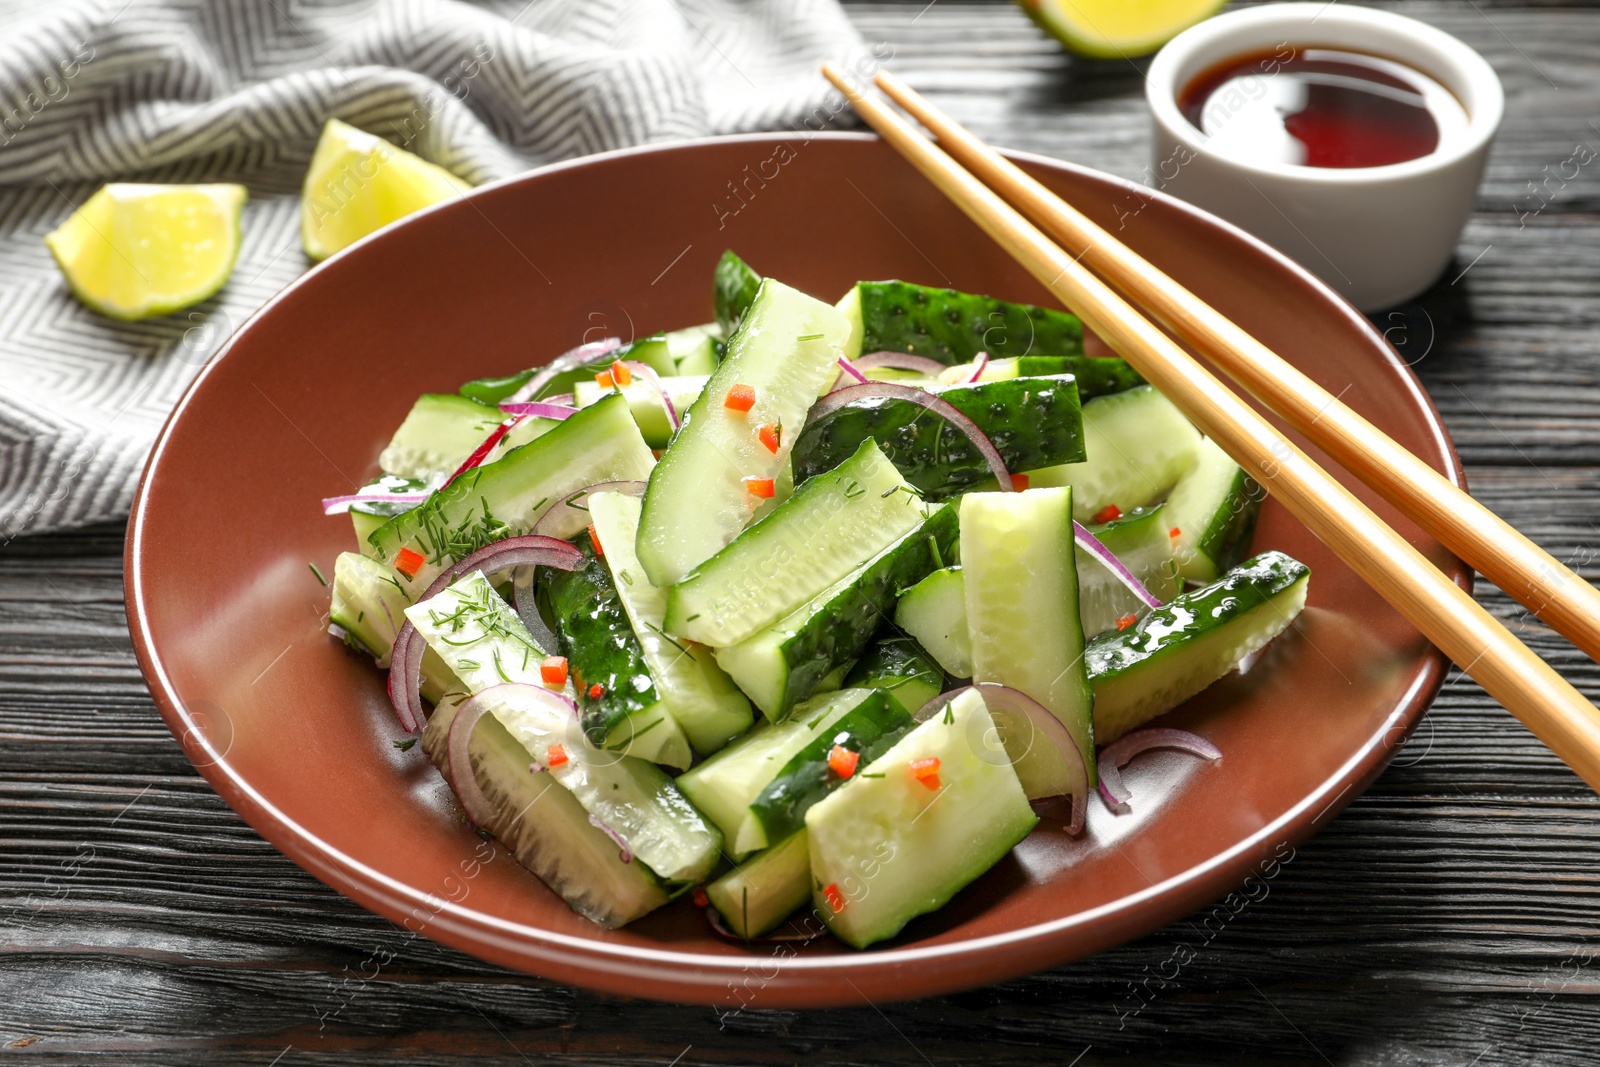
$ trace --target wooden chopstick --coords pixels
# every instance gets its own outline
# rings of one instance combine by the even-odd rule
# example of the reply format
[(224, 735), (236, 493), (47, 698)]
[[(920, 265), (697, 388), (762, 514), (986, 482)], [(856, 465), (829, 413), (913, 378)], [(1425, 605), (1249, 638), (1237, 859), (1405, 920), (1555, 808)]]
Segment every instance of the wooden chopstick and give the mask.
[(1270, 349), (970, 133), (894, 76), (882, 71), (875, 80), (880, 88), (937, 136), (941, 147), (1037, 222), (1073, 254), (1264, 403), (1453, 552), (1534, 613), (1593, 659), (1600, 660), (1600, 591), (1594, 587)]
[(1264, 487), (1361, 577), (1594, 788), (1600, 791), (1600, 713), (1578, 692), (1334, 478), (1317, 465), (1158, 328), (995, 193), (886, 106), (865, 96), (830, 63), (822, 72), (850, 100), (857, 112), (963, 211), (1242, 466), (1256, 474)]

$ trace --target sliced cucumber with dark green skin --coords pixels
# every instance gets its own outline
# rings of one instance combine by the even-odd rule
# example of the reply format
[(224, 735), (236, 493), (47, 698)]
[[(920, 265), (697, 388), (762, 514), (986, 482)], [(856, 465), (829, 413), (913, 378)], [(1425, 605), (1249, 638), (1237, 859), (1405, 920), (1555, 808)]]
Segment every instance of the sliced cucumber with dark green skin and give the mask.
[(954, 566), (935, 571), (903, 593), (896, 606), (895, 625), (917, 640), (946, 672), (956, 678), (970, 678), (973, 672), (971, 643), (967, 629), (964, 580), (961, 567)]
[(804, 828), (805, 813), (816, 803), (849, 781), (830, 766), (830, 756), (836, 747), (858, 754), (858, 767), (865, 767), (884, 753), (916, 725), (910, 715), (885, 690), (877, 689), (793, 756), (749, 805), (749, 814), (734, 843), (738, 852), (760, 849)]
[[(1181, 591), (1182, 585), (1173, 556), (1173, 545), (1164, 504), (1136, 510), (1102, 525), (1090, 524), (1087, 528), (1159, 601), (1168, 602)], [(1077, 555), (1080, 612), (1086, 638), (1112, 629), (1128, 616), (1142, 613), (1146, 606), (1109, 569), (1090, 553), (1079, 551)]]
[(424, 482), (449, 476), (476, 449), (504, 418), (498, 408), (460, 395), (446, 394), (425, 394), (419, 397), (379, 457), (379, 465), (388, 474)]
[(1083, 355), (1083, 329), (1081, 321), (1071, 314), (954, 290), (928, 287), (899, 281), (860, 282), (840, 303), (841, 310), (854, 313), (859, 324), (859, 344), (854, 353), (884, 351), (913, 353), (949, 364), (967, 363), (983, 351), (1000, 358), (1029, 355), (1070, 356)]
[[(936, 910), (1005, 855), (1038, 824), (1011, 763), (992, 757), (980, 742), (997, 728), (980, 695), (971, 690), (952, 701), (947, 710), (916, 727), (876, 761), (857, 770), (850, 782), (810, 808), (806, 816), (814, 907), (835, 935), (857, 949), (896, 935), (911, 918)], [(911, 762), (937, 759), (935, 775), (918, 777)]]
[(586, 735), (596, 746), (681, 769), (689, 767), (692, 757), (687, 738), (658, 693), (648, 665), (607, 564), (598, 557), (588, 533), (582, 533), (574, 542), (584, 556), (584, 565), (572, 572), (546, 566), (539, 571), (539, 592), (549, 606), (562, 654), (567, 658)]
[(1245, 556), (1266, 491), (1212, 440), (1204, 439), (1198, 447), (1195, 463), (1172, 490), (1164, 508), (1172, 528), (1179, 530), (1172, 543), (1181, 578), (1196, 583), (1210, 582)]
[(790, 615), (740, 643), (715, 650), (717, 661), (766, 716), (775, 722), (785, 719), (794, 705), (820, 691), (826, 677), (859, 658), (891, 612), (899, 591), (917, 582), (956, 553), (960, 527), (955, 507), (945, 505), (867, 564)]
[[(830, 472), (812, 478), (778, 508), (676, 583), (669, 594), (665, 629), (676, 636), (720, 648), (742, 642), (791, 613), (862, 566), (926, 519), (926, 507), (873, 440), (866, 440), (854, 455)], [(640, 540), (642, 549), (651, 504), (647, 493)]]
[[(996, 682), (1021, 691), (1054, 714), (1072, 736), (1082, 754), (1090, 785), (1095, 783), (1092, 696), (1083, 662), (1084, 641), (1079, 610), (1071, 488), (1066, 487), (1007, 493), (971, 493), (962, 498), (960, 514), (962, 573), (975, 682)], [(1027, 721), (1012, 722), (1007, 715), (996, 713), (1018, 774), (1030, 798), (1062, 795), (1077, 783), (1073, 769), (1051, 744), (1034, 744)]]
[(875, 694), (874, 690), (850, 689), (820, 695), (800, 706), (791, 718), (780, 724), (763, 722), (713, 756), (678, 777), (676, 785), (722, 832), (736, 859), (741, 855), (734, 844), (749, 813), (749, 805), (797, 753), (818, 737), (823, 736), (852, 709)]
[(811, 892), (809, 850), (805, 832), (801, 831), (751, 857), (705, 887), (706, 896), (735, 935), (747, 938), (758, 937), (772, 930), (809, 900)]
[[(730, 338), (727, 355), (684, 415), (682, 426), (650, 474), (637, 545), (639, 560), (655, 586), (667, 588), (716, 554), (753, 521), (763, 498), (752, 490), (766, 487), (765, 478), (778, 482), (788, 464), (793, 435), (781, 432), (776, 452), (762, 443), (761, 426), (798, 427), (836, 368), (848, 325), (835, 309), (770, 279), (763, 283), (739, 330)], [(736, 389), (751, 402), (730, 407), (727, 402)]]
[(713, 271), (713, 298), (715, 317), (724, 337), (731, 338), (754, 300), (763, 279), (731, 250), (724, 252)]
[[(1076, 379), (1080, 401), (1086, 401), (1097, 396), (1123, 391), (1146, 383), (1143, 377), (1120, 357), (1061, 356), (1025, 356), (1006, 359), (991, 359), (985, 365), (978, 380), (985, 382), (1026, 377), (1040, 377), (1070, 374)], [(970, 383), (977, 366), (973, 363), (952, 365), (938, 376), (943, 384)]]
[[(652, 448), (666, 448), (674, 431), (660, 391), (654, 383), (635, 377), (630, 384), (620, 389), (602, 386), (592, 379), (575, 383), (573, 387), (574, 406), (580, 408), (591, 406), (606, 396), (621, 391), (627, 398), (633, 415), (647, 444)], [(700, 394), (707, 382), (704, 376), (660, 377), (661, 386), (665, 389), (677, 413), (686, 410)]]
[(586, 486), (612, 480), (637, 480), (649, 477), (654, 461), (623, 396), (616, 395), (576, 412), (547, 433), (498, 460), (467, 471), (421, 505), (387, 522), (368, 538), (376, 557), (393, 566), (403, 549), (422, 557), (406, 585), (411, 596), (426, 588), (443, 569), (474, 550), (510, 536), (527, 533), (550, 502), (566, 498)]
[(1034, 487), (1069, 485), (1074, 489), (1074, 513), (1079, 522), (1086, 522), (1111, 504), (1125, 511), (1161, 500), (1191, 467), (1202, 437), (1176, 407), (1151, 386), (1144, 386), (1101, 397), (1081, 405), (1088, 460), (1032, 471), (1029, 480)]
[(1130, 629), (1102, 634), (1089, 643), (1084, 653), (1095, 695), (1095, 734), (1105, 744), (1182, 703), (1236, 668), (1240, 662), (1285, 630), (1304, 607), (1310, 573), (1309, 568), (1281, 552), (1271, 551), (1239, 565), (1210, 586), (1182, 594), (1164, 607), (1152, 610)]
[[(643, 863), (622, 863), (616, 843), (590, 821), (589, 814), (573, 794), (548, 774), (529, 771), (534, 758), (493, 715), (481, 718), (468, 742), (468, 755), (478, 785), (493, 810), (483, 827), (524, 867), (537, 876), (581, 916), (608, 928), (620, 927), (665, 904), (669, 899), (658, 877)], [(448, 734), (460, 704), (449, 701), (434, 710), (422, 734), (422, 749), (449, 782)]]
[[(971, 440), (957, 427), (917, 403), (893, 397), (876, 396), (858, 399), (821, 418), (807, 423), (795, 444), (792, 456), (797, 484), (838, 466), (868, 440), (874, 440), (912, 486), (932, 500), (953, 495), (993, 477), (990, 467)], [(929, 390), (973, 421), (999, 451), (1008, 470), (1028, 470), (1081, 461), (1086, 456), (1076, 382), (1070, 375), (1013, 379)]]
[(908, 634), (886, 628), (871, 644), (843, 682), (847, 688), (881, 688), (909, 714), (913, 714), (945, 689), (945, 674), (937, 661)]

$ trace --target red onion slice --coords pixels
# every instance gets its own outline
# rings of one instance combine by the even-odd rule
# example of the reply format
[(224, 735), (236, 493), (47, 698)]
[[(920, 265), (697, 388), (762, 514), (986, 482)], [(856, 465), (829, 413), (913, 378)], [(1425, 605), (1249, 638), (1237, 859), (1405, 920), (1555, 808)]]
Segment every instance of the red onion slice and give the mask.
[(930, 377), (936, 377), (941, 372), (946, 369), (946, 365), (934, 359), (909, 353), (886, 351), (875, 351), (858, 357), (852, 361), (855, 367), (863, 370), (878, 367), (882, 367), (923, 374)]
[(360, 492), (352, 494), (322, 499), (325, 515), (331, 515), (347, 513), (352, 505), (360, 503), (379, 503), (420, 504), (431, 494), (427, 492)]
[(574, 502), (599, 492), (618, 492), (637, 497), (644, 495), (647, 483), (641, 480), (619, 480), (592, 484), (550, 504), (536, 519), (531, 528), (534, 533), (568, 542), (590, 525), (587, 508)]
[(1163, 602), (1149, 591), (1139, 579), (1100, 541), (1082, 525), (1074, 521), (1074, 538), (1077, 545), (1093, 556), (1103, 565), (1148, 608), (1160, 608)]
[(968, 438), (987, 463), (1001, 490), (1009, 492), (1014, 490), (1012, 479), (998, 450), (977, 425), (946, 401), (929, 391), (904, 384), (872, 381), (856, 385), (838, 388), (819, 399), (807, 416), (808, 424), (825, 417), (854, 401), (878, 397), (905, 400), (926, 408), (952, 424)]
[(840, 357), (837, 361), (839, 367), (843, 370), (845, 374), (854, 379), (859, 384), (864, 384), (870, 381), (848, 358)]
[(646, 381), (654, 387), (659, 394), (665, 408), (672, 429), (675, 433), (682, 423), (669, 393), (662, 381), (653, 368), (641, 361), (622, 361), (631, 371), (644, 377)]
[[(913, 716), (919, 723), (927, 721), (942, 711), (952, 701), (969, 690), (975, 690), (983, 697), (986, 707), (1025, 719), (1037, 734), (1043, 735), (1061, 755), (1066, 764), (1071, 782), (1066, 793), (1071, 799), (1071, 811), (1067, 827), (1068, 832), (1075, 835), (1083, 829), (1088, 791), (1088, 774), (1081, 750), (1064, 725), (1043, 705), (1019, 690), (996, 683), (976, 683), (940, 694), (921, 707)], [(988, 747), (985, 738), (971, 738), (973, 749), (983, 759)], [(1029, 749), (1035, 739), (1029, 738)]]
[[(472, 732), (494, 702), (512, 695), (521, 696), (558, 707), (564, 712), (573, 712), (576, 707), (560, 695), (534, 685), (509, 683), (490, 687), (476, 694), (461, 705), (447, 735), (447, 766), (450, 772), (450, 783), (471, 821), (478, 827), (485, 827), (493, 814), (493, 809), (478, 783), (471, 767), (469, 746)], [(546, 769), (536, 764), (532, 764), (529, 771)]]
[(520, 402), (501, 402), (500, 409), (506, 414), (516, 416), (533, 416), (561, 420), (568, 418), (577, 412), (575, 407), (542, 401)]
[(632, 853), (623, 837), (611, 826), (591, 814), (589, 818), (589, 822), (608, 836), (619, 846), (619, 859), (624, 863), (632, 863)]
[(1137, 755), (1154, 748), (1177, 749), (1214, 762), (1222, 759), (1222, 752), (1211, 742), (1191, 732), (1169, 728), (1149, 728), (1128, 734), (1101, 749), (1098, 758), (1101, 796), (1109, 809), (1118, 814), (1124, 814), (1131, 810), (1127, 803), (1132, 795), (1123, 782), (1119, 771)]
[(596, 342), (580, 345), (553, 358), (520, 388), (505, 400), (510, 403), (520, 403), (537, 397), (541, 389), (556, 376), (594, 362), (623, 346), (620, 338), (612, 337)]
[(514, 415), (499, 424), (474, 450), (445, 481), (441, 487), (447, 486), (467, 471), (480, 466), (510, 430), (523, 420), (524, 415)]
[[(583, 564), (582, 554), (569, 543), (535, 534), (504, 539), (477, 551), (446, 568), (414, 603), (420, 604), (435, 596), (463, 574), (479, 569), (489, 579), (517, 567), (551, 566), (573, 571)], [(427, 645), (407, 618), (396, 635), (391, 655), (389, 695), (400, 722), (410, 732), (419, 732), (425, 720), (420, 693), (422, 657)], [(395, 671), (399, 671), (399, 687), (395, 683)]]
[(980, 381), (989, 363), (989, 353), (986, 351), (980, 353), (978, 359), (974, 361), (975, 365), (973, 371), (967, 380), (966, 384), (974, 384)]

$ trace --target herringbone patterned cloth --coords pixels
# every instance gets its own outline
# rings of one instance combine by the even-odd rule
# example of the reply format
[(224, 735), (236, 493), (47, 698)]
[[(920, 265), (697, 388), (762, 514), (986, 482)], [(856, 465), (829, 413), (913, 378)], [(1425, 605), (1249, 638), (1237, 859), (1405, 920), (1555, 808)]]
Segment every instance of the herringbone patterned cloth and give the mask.
[[(309, 267), (298, 239), (298, 192), (323, 120), (333, 116), (384, 136), (478, 184), (571, 155), (686, 137), (788, 127), (823, 101), (817, 63), (854, 54), (862, 44), (834, 0), (510, 0), (472, 4), (442, 0), (393, 0), (315, 3), (310, 0), (57, 0), (24, 4), (0, 0), (0, 540), (125, 515), (151, 441), (184, 388), (229, 332), (277, 290)], [(249, 187), (240, 260), (224, 292), (186, 313), (129, 325), (95, 315), (71, 297), (41, 240), (105, 180), (242, 182)]]

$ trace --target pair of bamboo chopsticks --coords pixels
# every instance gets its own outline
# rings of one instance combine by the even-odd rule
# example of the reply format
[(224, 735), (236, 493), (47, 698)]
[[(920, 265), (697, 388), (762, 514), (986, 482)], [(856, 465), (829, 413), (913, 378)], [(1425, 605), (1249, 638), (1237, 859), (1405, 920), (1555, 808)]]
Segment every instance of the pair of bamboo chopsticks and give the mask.
[[(822, 72), (886, 140), (1245, 469), (1373, 588), (1592, 786), (1600, 792), (1600, 712), (1411, 545), (1106, 283), (1110, 282), (1465, 560), (1590, 655), (1600, 660), (1600, 593), (1280, 357), (995, 152), (886, 71), (877, 74), (876, 84), (939, 138), (938, 147), (889, 107), (866, 95), (828, 63)], [(1019, 206), (1069, 247), (1063, 250), (1006, 200)]]

